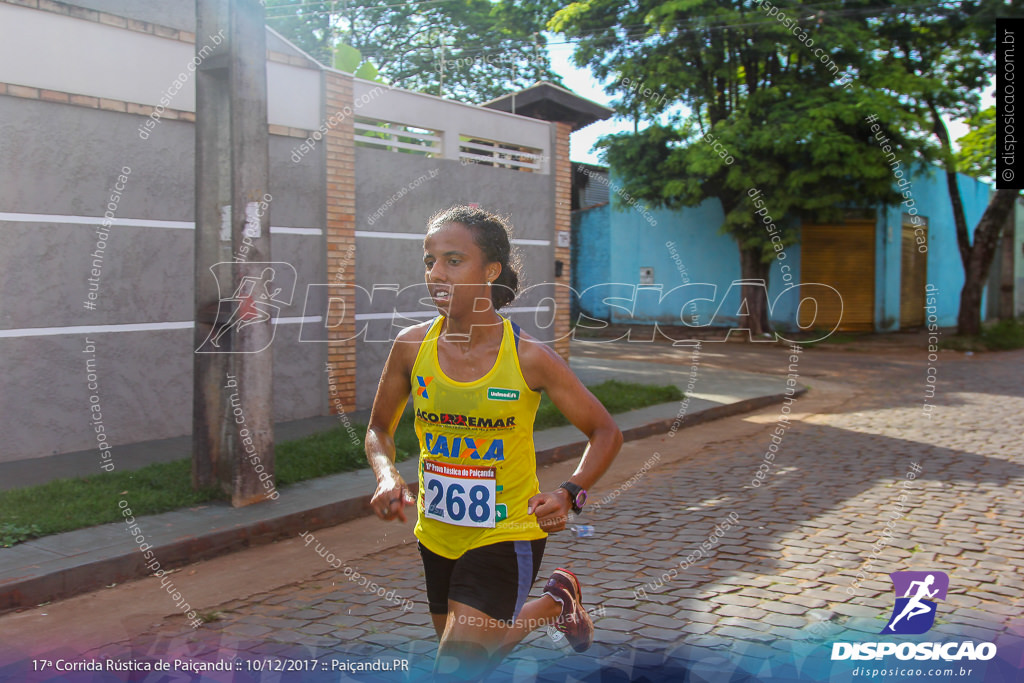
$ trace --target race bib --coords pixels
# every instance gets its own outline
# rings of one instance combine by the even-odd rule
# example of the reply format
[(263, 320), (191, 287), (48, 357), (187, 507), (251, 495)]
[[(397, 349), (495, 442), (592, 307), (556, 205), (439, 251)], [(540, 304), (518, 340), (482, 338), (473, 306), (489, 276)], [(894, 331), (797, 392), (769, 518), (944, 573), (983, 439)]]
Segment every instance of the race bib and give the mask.
[(427, 459), (424, 463), (423, 481), (424, 485), (424, 513), (427, 518), (454, 525), (471, 527), (494, 528), (498, 517), (496, 501), (496, 468), (439, 463)]

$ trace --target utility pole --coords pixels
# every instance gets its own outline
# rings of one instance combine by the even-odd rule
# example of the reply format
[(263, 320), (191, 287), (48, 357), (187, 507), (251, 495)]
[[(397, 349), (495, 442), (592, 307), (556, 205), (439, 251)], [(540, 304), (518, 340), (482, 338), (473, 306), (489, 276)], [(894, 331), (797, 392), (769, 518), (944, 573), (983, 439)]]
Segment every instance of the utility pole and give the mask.
[(273, 334), (268, 293), (272, 289), (269, 195), (265, 17), (260, 0), (196, 0), (196, 68), (195, 183), (195, 306), (192, 479), (194, 487), (221, 487), (237, 508), (275, 496), (272, 406), (272, 355), (269, 347)]

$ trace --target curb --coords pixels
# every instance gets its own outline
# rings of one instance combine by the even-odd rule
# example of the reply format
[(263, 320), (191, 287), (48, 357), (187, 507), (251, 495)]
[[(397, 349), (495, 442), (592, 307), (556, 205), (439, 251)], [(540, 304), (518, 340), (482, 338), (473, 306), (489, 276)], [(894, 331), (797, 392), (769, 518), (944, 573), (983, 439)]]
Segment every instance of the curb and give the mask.
[[(372, 514), (368, 504), (372, 495), (360, 495), (314, 506), (306, 509), (279, 513), (273, 517), (238, 523), (228, 528), (213, 529), (199, 535), (178, 537), (152, 546), (152, 551), (159, 560), (159, 567), (166, 571), (235, 551), (267, 544), (321, 528), (332, 526)], [(128, 551), (114, 550), (106, 556), (87, 561), (68, 559), (69, 566), (39, 575), (31, 575), (32, 565), (25, 568), (26, 576), (0, 581), (0, 614), (13, 610), (34, 607), (42, 603), (71, 597), (115, 584), (152, 575), (155, 570), (148, 568), (142, 553), (134, 548)], [(780, 403), (786, 398), (783, 394), (774, 394), (711, 407), (688, 415), (655, 420), (623, 431), (624, 442), (669, 432), (677, 422), (680, 429), (756, 410), (769, 405)], [(587, 440), (581, 440), (538, 451), (536, 458), (538, 466), (564, 461), (579, 456), (584, 452)], [(114, 523), (91, 529), (120, 528), (122, 524)], [(295, 491), (308, 482), (300, 482), (288, 488)], [(803, 395), (808, 389), (801, 387), (793, 396)], [(399, 468), (415, 461), (411, 459), (399, 464)], [(138, 519), (153, 520), (160, 515)], [(332, 476), (356, 475), (352, 472)], [(152, 529), (160, 525), (150, 521)], [(416, 482), (409, 485), (415, 492)]]

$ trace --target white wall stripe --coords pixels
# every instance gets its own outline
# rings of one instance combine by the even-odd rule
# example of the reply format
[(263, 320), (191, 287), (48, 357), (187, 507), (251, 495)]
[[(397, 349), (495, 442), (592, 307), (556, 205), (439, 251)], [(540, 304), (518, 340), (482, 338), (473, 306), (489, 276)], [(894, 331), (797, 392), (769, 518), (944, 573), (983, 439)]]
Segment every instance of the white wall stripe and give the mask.
[[(437, 311), (405, 311), (401, 312), (391, 311), (393, 312), (372, 313), (356, 314), (355, 321), (374, 320), (383, 320), (390, 319), (396, 316), (415, 319), (420, 318), (432, 318), (439, 314)], [(507, 307), (501, 309), (501, 313), (545, 312), (551, 309), (547, 306), (535, 306), (533, 307)]]
[[(27, 213), (0, 213), (0, 221), (9, 222), (39, 223), (78, 224), (99, 225), (105, 220), (102, 216), (98, 217), (67, 215), (35, 214)], [(194, 222), (155, 220), (128, 218), (115, 218), (110, 221), (112, 227), (149, 227), (171, 229), (194, 229)]]
[(270, 229), (271, 233), (276, 234), (314, 235), (322, 235), (323, 233), (322, 229), (318, 228), (308, 228), (286, 227), (272, 226)]
[(271, 322), (278, 325), (289, 324), (299, 324), (320, 322), (323, 320), (322, 316), (297, 316), (293, 317), (273, 318)]
[[(0, 330), (0, 339), (85, 334), (100, 334), (122, 332), (157, 331), (191, 329), (195, 326), (193, 321), (139, 323), (35, 328), (24, 328)], [(356, 321), (377, 320), (389, 319), (398, 316), (409, 318), (430, 318), (437, 315), (436, 311), (395, 312), (371, 313), (359, 314), (355, 316)], [(319, 323), (323, 321), (323, 316), (294, 316), (288, 317), (273, 318), (271, 322), (277, 325)], [(509, 307), (501, 309), (502, 313), (527, 313), (546, 312), (551, 309), (547, 306), (536, 306), (532, 307)]]
[(514, 313), (547, 312), (551, 310), (548, 306), (518, 307), (513, 306), (500, 309), (500, 313)]
[[(120, 332), (159, 331), (183, 329), (192, 329), (195, 323), (191, 321), (143, 323), (38, 328), (27, 328), (0, 330), (0, 338), (19, 338), (41, 336), (54, 336), (78, 334), (98, 334)], [(272, 318), (271, 323), (279, 325), (310, 323), (317, 323), (323, 320), (322, 316), (296, 316), (290, 317)]]
[[(355, 230), (355, 236), (360, 237), (384, 239), (393, 239), (422, 241), (424, 233), (407, 233), (380, 231), (373, 231)], [(550, 240), (522, 239), (516, 238), (511, 240), (512, 244), (520, 245), (539, 246), (548, 246), (551, 244)]]
[(53, 336), (77, 334), (99, 334), (117, 332), (155, 331), (181, 329), (191, 329), (194, 325), (193, 321), (183, 321), (179, 322), (120, 324), (38, 328), (28, 328), (0, 330), (0, 338), (9, 338), (43, 336)]
[[(0, 222), (41, 223), (74, 224), (99, 225), (104, 221), (104, 217), (96, 217), (65, 215), (16, 213), (0, 212)], [(141, 219), (133, 218), (115, 218), (110, 221), (111, 227), (146, 227), (153, 228), (195, 230), (195, 222)], [(270, 230), (272, 234), (323, 235), (323, 230), (319, 228), (307, 228), (272, 226)]]
[[(0, 212), (0, 222), (73, 224), (86, 225), (99, 225), (104, 221), (103, 217), (65, 215)], [(111, 227), (139, 227), (171, 229), (195, 230), (194, 222), (115, 217), (110, 221)], [(356, 230), (354, 236), (367, 238), (409, 240), (421, 241), (424, 235), (420, 233), (403, 233), (397, 232)], [(271, 234), (283, 234), (321, 236), (325, 232), (320, 228), (274, 226), (270, 227)], [(512, 244), (524, 246), (551, 246), (551, 240), (514, 238)]]
[(400, 232), (371, 231), (355, 230), (355, 237), (366, 237), (384, 239), (402, 239), (423, 241), (424, 233), (398, 233)]

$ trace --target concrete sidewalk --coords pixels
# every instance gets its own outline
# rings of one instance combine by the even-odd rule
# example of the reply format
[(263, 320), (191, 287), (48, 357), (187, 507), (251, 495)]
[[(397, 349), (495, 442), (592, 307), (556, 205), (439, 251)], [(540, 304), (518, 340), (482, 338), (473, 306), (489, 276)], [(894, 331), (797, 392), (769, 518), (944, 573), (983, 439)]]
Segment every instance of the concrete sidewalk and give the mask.
[[(269, 543), (305, 531), (332, 526), (370, 513), (367, 503), (376, 483), (369, 469), (327, 476), (286, 487), (277, 500), (237, 509), (220, 502), (136, 519), (139, 529), (163, 569), (169, 569), (248, 547)], [(0, 611), (30, 606), (75, 595), (153, 573), (126, 524), (115, 523), (50, 536), (17, 545), (0, 553)], [(676, 422), (680, 428), (749, 411), (783, 400), (786, 378), (703, 367), (687, 401), (662, 404), (615, 415), (627, 441), (669, 431)], [(587, 385), (613, 378), (652, 384), (674, 383), (685, 390), (691, 366), (593, 358), (573, 359), (572, 368)], [(581, 433), (570, 425), (535, 433), (538, 466), (579, 456), (587, 443)], [(179, 451), (190, 443), (187, 437), (118, 447), (124, 459), (153, 461), (153, 456), (142, 458), (140, 454), (158, 452), (157, 461), (188, 456)], [(286, 434), (292, 438), (333, 426), (335, 417), (312, 419), (278, 432), (278, 439)], [(411, 458), (398, 466), (407, 482), (417, 479), (417, 460)], [(37, 482), (55, 477), (44, 472), (33, 475)], [(67, 470), (59, 469), (60, 476), (70, 476)]]

